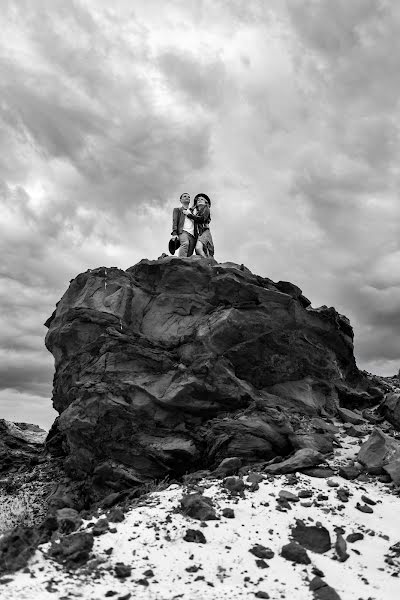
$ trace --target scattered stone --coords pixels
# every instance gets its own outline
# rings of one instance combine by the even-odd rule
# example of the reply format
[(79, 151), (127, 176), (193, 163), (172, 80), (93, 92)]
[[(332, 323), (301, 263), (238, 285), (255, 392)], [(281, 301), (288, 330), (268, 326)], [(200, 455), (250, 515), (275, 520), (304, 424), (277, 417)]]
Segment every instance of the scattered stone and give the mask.
[(269, 594), (263, 591), (258, 591), (255, 593), (255, 597), (258, 598), (268, 599), (270, 598)]
[(327, 485), (330, 487), (335, 488), (339, 487), (339, 483), (336, 482), (332, 480), (328, 479), (327, 481)]
[(356, 532), (349, 534), (346, 538), (347, 542), (352, 543), (364, 539), (364, 535), (362, 533), (358, 532)]
[(130, 565), (127, 565), (121, 562), (117, 562), (114, 568), (115, 576), (118, 578), (123, 579), (131, 576), (132, 568)]
[(280, 490), (278, 496), (281, 498), (286, 500), (290, 502), (299, 502), (299, 497), (291, 492), (287, 490)]
[(309, 587), (310, 591), (314, 591), (319, 589), (327, 585), (320, 577), (316, 576), (310, 581)]
[(262, 568), (269, 568), (269, 565), (265, 562), (266, 561), (262, 559), (258, 559), (254, 562), (256, 562), (257, 567)]
[(98, 536), (102, 535), (108, 531), (109, 529), (109, 522), (107, 518), (104, 517), (99, 519), (98, 520), (94, 525), (92, 528), (92, 532), (94, 536)]
[(90, 553), (93, 547), (94, 540), (92, 533), (87, 532), (77, 532), (66, 536), (62, 536), (58, 541), (53, 541), (49, 550), (49, 555), (59, 562), (70, 568), (76, 568), (87, 562)]
[(326, 478), (331, 477), (335, 475), (335, 472), (329, 467), (325, 467), (322, 466), (318, 467), (313, 467), (302, 469), (302, 473), (311, 477), (320, 478)]
[(313, 496), (313, 492), (310, 490), (300, 490), (298, 493), (298, 498), (310, 498)]
[(190, 573), (195, 573), (199, 571), (201, 567), (200, 566), (192, 565), (184, 569)]
[(182, 512), (186, 515), (191, 517), (191, 518), (203, 521), (212, 520), (218, 520), (218, 516), (216, 514), (212, 499), (196, 492), (197, 493), (187, 494), (183, 496), (180, 502)]
[(361, 438), (366, 436), (368, 432), (363, 429), (362, 426), (356, 425), (345, 425), (346, 434), (352, 437)]
[(226, 518), (235, 518), (235, 514), (233, 509), (229, 507), (227, 507), (222, 509), (222, 516)]
[(225, 477), (236, 474), (242, 465), (242, 460), (237, 457), (229, 457), (223, 459), (212, 474), (218, 477)]
[(323, 455), (315, 450), (307, 448), (303, 448), (298, 450), (289, 458), (278, 463), (269, 465), (265, 467), (264, 471), (271, 474), (285, 474), (299, 471), (308, 467), (315, 466), (325, 461), (325, 459)]
[(354, 425), (361, 425), (365, 423), (365, 419), (360, 415), (353, 411), (345, 408), (339, 407), (338, 408), (338, 413), (343, 422), (348, 423), (350, 423)]
[(256, 544), (248, 551), (250, 552), (258, 558), (263, 559), (272, 559), (274, 556), (274, 552), (270, 549), (260, 544)]
[(185, 541), (189, 542), (202, 543), (202, 544), (206, 543), (206, 539), (204, 535), (200, 530), (188, 529), (185, 534), (183, 538)]
[(313, 428), (317, 431), (324, 432), (329, 432), (335, 434), (340, 432), (338, 431), (340, 431), (338, 427), (330, 423), (319, 417), (315, 417), (311, 419), (310, 423)]
[(296, 563), (303, 564), (310, 564), (311, 561), (305, 549), (301, 545), (296, 542), (291, 542), (285, 545), (284, 545), (281, 552), (281, 556), (286, 559)]
[(310, 526), (306, 526), (302, 521), (298, 520), (296, 526), (291, 528), (291, 534), (295, 541), (305, 548), (314, 552), (321, 553), (327, 552), (331, 547), (331, 541), (329, 531), (324, 527)]
[(314, 596), (315, 600), (341, 600), (341, 598), (334, 588), (330, 586), (326, 585), (318, 589), (314, 592)]
[(234, 476), (230, 476), (230, 477), (225, 478), (223, 482), (223, 487), (228, 490), (229, 490), (231, 494), (235, 495), (238, 494), (242, 494), (246, 486), (245, 485), (244, 480), (239, 477)]
[(349, 498), (350, 492), (344, 488), (338, 488), (336, 492), (338, 498), (341, 502), (345, 502), (345, 503), (349, 501)]
[(13, 572), (25, 567), (29, 559), (33, 555), (40, 540), (40, 537), (37, 529), (30, 527), (19, 527), (3, 535), (0, 539), (0, 574)]
[(365, 501), (363, 502), (372, 506), (376, 505), (376, 502), (373, 500), (369, 498), (365, 495), (362, 495), (361, 498), (361, 500)]
[(73, 531), (77, 531), (82, 524), (83, 520), (79, 517), (79, 513), (75, 510), (71, 508), (63, 508), (56, 511), (56, 516), (58, 527), (60, 532), (66, 534), (72, 533)]
[(247, 477), (247, 483), (253, 484), (257, 484), (264, 480), (265, 480), (265, 476), (261, 474), (257, 473), (250, 473)]
[(122, 509), (118, 507), (114, 507), (111, 511), (110, 510), (107, 516), (109, 522), (114, 523), (118, 523), (124, 521), (125, 517), (124, 513)]
[(348, 480), (353, 480), (357, 478), (360, 474), (362, 470), (360, 468), (353, 465), (348, 465), (344, 466), (339, 467), (339, 475), (344, 478)]
[(361, 512), (366, 513), (372, 513), (374, 512), (372, 508), (366, 504), (361, 505), (361, 504), (357, 502), (356, 504), (356, 508)]
[(335, 545), (335, 550), (337, 555), (340, 562), (344, 562), (349, 558), (349, 554), (347, 552), (347, 545), (341, 533), (338, 532), (337, 535)]

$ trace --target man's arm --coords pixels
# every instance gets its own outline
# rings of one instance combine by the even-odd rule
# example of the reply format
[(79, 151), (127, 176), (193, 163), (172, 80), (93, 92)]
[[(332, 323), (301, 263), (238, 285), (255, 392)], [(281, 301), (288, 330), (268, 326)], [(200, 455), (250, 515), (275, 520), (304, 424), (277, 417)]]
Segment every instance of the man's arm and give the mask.
[(172, 231), (171, 235), (173, 236), (177, 236), (178, 235), (178, 231), (179, 213), (180, 209), (178, 208), (174, 208), (173, 211), (172, 227)]
[(198, 210), (198, 214), (196, 214), (196, 215), (189, 211), (186, 215), (189, 218), (199, 223), (203, 223), (209, 220), (210, 214), (210, 210), (208, 206), (200, 206)]

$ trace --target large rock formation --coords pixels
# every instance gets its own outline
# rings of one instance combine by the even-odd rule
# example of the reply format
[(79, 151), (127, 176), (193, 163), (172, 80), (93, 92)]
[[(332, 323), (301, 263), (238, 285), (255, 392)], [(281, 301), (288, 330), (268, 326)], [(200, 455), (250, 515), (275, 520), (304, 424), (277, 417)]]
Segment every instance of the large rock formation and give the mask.
[(43, 452), (47, 432), (36, 425), (24, 423), (13, 423), (0, 418), (0, 475), (6, 474), (12, 471), (16, 471), (22, 467), (30, 468), (38, 462), (40, 456)]
[(260, 461), (286, 455), (302, 445), (295, 442), (300, 419), (296, 415), (336, 414), (337, 390), (350, 389), (347, 382), (356, 382), (358, 374), (353, 354), (353, 331), (347, 318), (328, 307), (313, 308), (296, 285), (255, 276), (245, 267), (231, 263), (219, 264), (211, 259), (169, 257), (154, 261), (144, 260), (127, 270), (99, 268), (82, 273), (74, 279), (49, 320), (46, 344), (55, 357), (53, 404), (60, 415), (49, 434), (47, 446), (54, 454), (65, 455), (65, 468), (70, 476), (87, 482), (100, 492), (134, 485), (149, 479), (181, 474), (194, 469), (213, 467), (225, 457), (236, 456), (245, 461)]

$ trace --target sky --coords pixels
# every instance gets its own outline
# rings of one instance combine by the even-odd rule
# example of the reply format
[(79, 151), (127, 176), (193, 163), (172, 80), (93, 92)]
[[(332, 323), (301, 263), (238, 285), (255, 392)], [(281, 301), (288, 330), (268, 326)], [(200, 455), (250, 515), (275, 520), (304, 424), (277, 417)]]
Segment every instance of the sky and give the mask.
[(155, 259), (168, 249), (172, 210), (182, 192), (207, 193), (212, 200), (212, 228), (217, 260), (243, 263), (260, 276), (297, 283), (315, 307), (328, 304), (350, 318), (355, 334), (355, 353), (358, 367), (384, 376), (397, 373), (400, 366), (400, 141), (400, 3), (381, 0), (127, 0), (1, 0), (0, 29), (0, 418), (38, 423), (48, 429), (56, 414), (50, 405), (54, 360), (44, 346), (45, 322), (72, 279), (81, 272), (104, 265), (125, 269), (144, 258)]

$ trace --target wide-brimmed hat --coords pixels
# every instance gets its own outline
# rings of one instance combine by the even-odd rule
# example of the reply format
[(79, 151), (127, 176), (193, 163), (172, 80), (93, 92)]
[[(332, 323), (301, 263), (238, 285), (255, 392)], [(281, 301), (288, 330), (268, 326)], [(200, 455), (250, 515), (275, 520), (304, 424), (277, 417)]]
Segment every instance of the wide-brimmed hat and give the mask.
[(194, 198), (194, 205), (198, 204), (197, 203), (197, 200), (199, 197), (203, 197), (207, 202), (210, 207), (211, 205), (211, 201), (207, 194), (202, 193), (198, 193)]
[(179, 237), (175, 238), (172, 238), (170, 239), (168, 247), (170, 254), (174, 255), (176, 250), (180, 247), (180, 242)]

